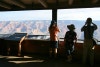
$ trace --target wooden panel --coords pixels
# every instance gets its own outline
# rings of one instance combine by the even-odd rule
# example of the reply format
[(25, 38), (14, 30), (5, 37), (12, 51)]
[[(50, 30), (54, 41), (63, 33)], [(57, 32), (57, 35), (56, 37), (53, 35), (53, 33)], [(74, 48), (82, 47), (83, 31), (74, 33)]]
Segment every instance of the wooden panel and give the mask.
[(48, 53), (49, 51), (50, 42), (45, 40), (25, 40), (23, 46), (22, 45), (22, 50), (27, 53)]
[[(47, 54), (48, 56), (50, 44), (50, 41), (46, 40), (24, 40), (22, 43), (22, 52), (28, 54), (26, 53), (32, 54), (36, 53), (41, 54)], [(82, 53), (83, 49), (83, 43), (79, 43), (75, 44), (75, 51), (74, 56), (76, 59), (81, 61), (82, 59), (82, 55), (83, 51)], [(62, 41), (59, 42), (58, 54), (61, 56), (65, 56), (65, 51), (64, 42)], [(99, 61), (100, 63), (100, 57), (99, 59), (100, 55), (100, 45), (97, 45), (94, 50), (95, 50), (95, 61)], [(7, 41), (2, 40), (1, 39), (2, 43), (0, 43), (0, 51), (1, 51), (5, 52), (6, 50), (6, 43), (5, 42)], [(9, 42), (11, 41), (7, 42), (8, 44), (17, 45), (17, 42)], [(15, 47), (14, 45), (13, 47), (17, 49), (16, 45)], [(1, 52), (0, 52), (1, 55), (3, 53)]]

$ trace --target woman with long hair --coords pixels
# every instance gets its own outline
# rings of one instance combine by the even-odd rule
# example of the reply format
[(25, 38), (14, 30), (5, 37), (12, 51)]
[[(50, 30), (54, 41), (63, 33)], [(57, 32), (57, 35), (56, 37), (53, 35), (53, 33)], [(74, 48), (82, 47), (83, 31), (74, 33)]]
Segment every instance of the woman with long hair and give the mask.
[(60, 31), (57, 25), (57, 21), (56, 23), (53, 19), (53, 21), (51, 21), (51, 23), (49, 27), (50, 39), (50, 58), (53, 54), (55, 58), (57, 57), (57, 53), (58, 43), (58, 36), (57, 35), (59, 31), (60, 33)]

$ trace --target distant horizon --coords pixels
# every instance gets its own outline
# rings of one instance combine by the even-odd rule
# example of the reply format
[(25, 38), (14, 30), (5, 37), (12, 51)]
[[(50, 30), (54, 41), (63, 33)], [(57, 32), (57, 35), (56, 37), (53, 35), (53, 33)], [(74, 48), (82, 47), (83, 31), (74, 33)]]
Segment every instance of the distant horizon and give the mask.
[[(50, 20), (44, 21), (46, 20), (42, 21), (44, 20), (39, 21), (41, 20), (37, 21), (36, 20), (34, 21), (35, 20), (32, 21), (28, 20), (30, 21), (26, 20), (28, 21), (8, 21), (10, 22), (6, 21), (8, 22), (4, 21), (6, 22), (1, 21), (0, 24), (0, 30), (1, 34), (8, 33), (12, 34), (10, 33), (20, 32), (24, 32), (22, 33), (27, 32), (29, 34), (34, 34), (35, 35), (36, 34), (40, 35), (45, 34), (45, 35), (49, 34), (48, 29), (49, 26), (51, 21)], [(76, 29), (75, 30), (78, 34), (78, 38), (81, 38), (82, 40), (83, 36), (82, 34), (81, 36), (82, 32), (80, 30), (83, 25), (85, 24), (85, 19), (84, 21), (76, 20), (77, 21), (71, 20), (61, 20), (63, 21), (58, 21), (58, 26), (61, 31), (60, 34), (59, 32), (60, 37), (64, 37), (65, 32), (68, 30), (67, 27), (67, 25), (72, 24), (74, 24)], [(98, 25), (98, 30), (96, 30), (94, 36), (100, 40), (100, 34), (99, 36), (100, 32), (99, 29), (100, 31), (100, 22), (99, 24), (100, 21), (94, 21), (94, 23)]]
[[(24, 21), (53, 21), (51, 20), (12, 20), (12, 22), (16, 22), (19, 21), (17, 22)], [(70, 19), (69, 21), (83, 21), (85, 22), (87, 20), (72, 20)], [(67, 19), (63, 20), (57, 20), (57, 22), (60, 21), (68, 21)], [(1, 22), (11, 22), (11, 20), (7, 20), (9, 21), (0, 21)], [(100, 20), (92, 20), (93, 22), (96, 21), (100, 21)]]

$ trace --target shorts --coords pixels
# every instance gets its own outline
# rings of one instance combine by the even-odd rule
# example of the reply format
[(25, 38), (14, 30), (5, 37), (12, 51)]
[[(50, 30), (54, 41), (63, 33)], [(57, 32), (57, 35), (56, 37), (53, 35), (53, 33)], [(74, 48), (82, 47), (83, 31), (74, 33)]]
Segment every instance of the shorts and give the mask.
[(50, 41), (50, 48), (58, 48), (58, 41)]
[(69, 55), (73, 53), (74, 49), (74, 43), (72, 42), (68, 42), (65, 44), (66, 50), (66, 54)]

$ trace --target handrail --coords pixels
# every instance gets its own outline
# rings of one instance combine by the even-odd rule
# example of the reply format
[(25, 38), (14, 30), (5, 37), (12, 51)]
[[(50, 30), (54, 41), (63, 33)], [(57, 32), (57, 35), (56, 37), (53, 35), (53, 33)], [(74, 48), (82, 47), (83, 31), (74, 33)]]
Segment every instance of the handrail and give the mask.
[[(84, 41), (84, 39), (76, 39), (79, 41)], [(97, 40), (96, 38), (97, 42), (99, 42), (100, 42), (100, 41)], [(65, 39), (63, 38), (58, 38), (61, 39)]]

